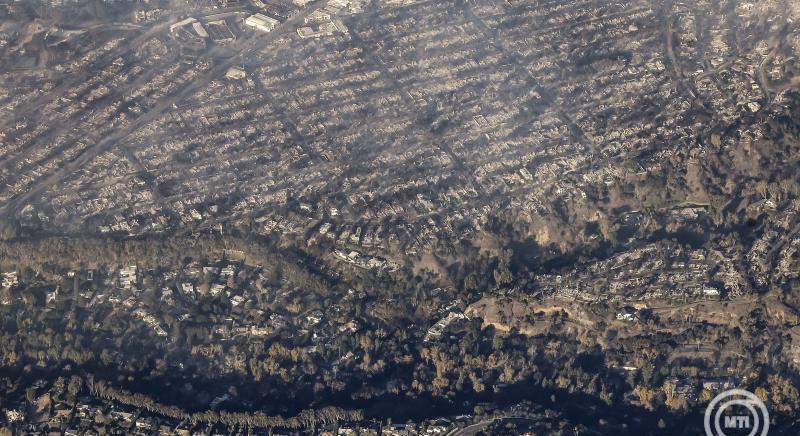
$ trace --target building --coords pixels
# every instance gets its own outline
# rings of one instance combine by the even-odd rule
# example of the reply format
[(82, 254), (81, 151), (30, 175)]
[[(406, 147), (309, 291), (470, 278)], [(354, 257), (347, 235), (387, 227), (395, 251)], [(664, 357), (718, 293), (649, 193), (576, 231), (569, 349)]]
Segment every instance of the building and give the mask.
[(633, 307), (625, 306), (620, 311), (616, 313), (616, 319), (622, 321), (636, 321), (636, 311)]
[(171, 25), (170, 27), (170, 31), (171, 33), (175, 33), (177, 29), (179, 29), (187, 25), (196, 23), (198, 21), (194, 18), (190, 17), (185, 19)]
[(277, 19), (283, 21), (296, 14), (299, 10), (296, 5), (281, 1), (267, 0), (263, 0), (260, 2), (264, 13)]
[(2, 273), (2, 281), (1, 286), (4, 288), (9, 288), (14, 286), (19, 283), (18, 278), (18, 273), (15, 271), (11, 271), (13, 272)]
[(244, 23), (248, 26), (261, 31), (268, 32), (272, 31), (279, 24), (279, 21), (275, 19), (259, 13), (257, 13), (247, 18)]
[(194, 29), (198, 36), (202, 38), (208, 38), (209, 36), (203, 25), (199, 22), (196, 21), (192, 23), (193, 30)]
[(329, 22), (332, 18), (331, 14), (324, 10), (318, 10), (313, 12), (306, 17), (304, 21), (308, 24), (309, 23), (318, 23)]
[(246, 73), (243, 69), (236, 67), (232, 67), (230, 68), (229, 68), (225, 75), (226, 78), (233, 80), (240, 80), (245, 78), (246, 77)]

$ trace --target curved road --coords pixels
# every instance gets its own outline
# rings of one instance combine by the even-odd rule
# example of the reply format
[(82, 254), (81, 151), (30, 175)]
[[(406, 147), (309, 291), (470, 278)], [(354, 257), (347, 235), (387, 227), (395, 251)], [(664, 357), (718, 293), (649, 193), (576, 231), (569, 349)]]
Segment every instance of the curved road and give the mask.
[(473, 436), (484, 430), (492, 424), (507, 421), (511, 422), (516, 421), (533, 421), (532, 419), (523, 417), (504, 417), (502, 418), (497, 418), (485, 421), (462, 428), (448, 434), (448, 436)]

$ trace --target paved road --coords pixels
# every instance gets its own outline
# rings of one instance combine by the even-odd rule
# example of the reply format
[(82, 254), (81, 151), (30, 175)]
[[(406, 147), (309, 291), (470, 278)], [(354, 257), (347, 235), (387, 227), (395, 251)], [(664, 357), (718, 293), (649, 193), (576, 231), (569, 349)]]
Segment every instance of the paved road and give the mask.
[[(117, 130), (102, 138), (93, 146), (57, 171), (50, 174), (38, 182), (25, 193), (13, 199), (0, 208), (0, 216), (8, 216), (14, 214), (27, 204), (38, 199), (41, 194), (51, 187), (57, 184), (92, 160), (100, 154), (120, 144), (125, 138), (143, 126), (157, 119), (163, 114), (172, 108), (175, 103), (183, 101), (215, 79), (222, 77), (229, 68), (237, 64), (241, 56), (245, 56), (260, 50), (288, 31), (293, 31), (303, 22), (306, 17), (316, 10), (327, 6), (327, 0), (322, 0), (310, 4), (305, 9), (277, 27), (272, 32), (252, 35), (249, 39), (237, 40), (236, 46), (229, 46), (225, 48), (214, 48), (203, 57), (213, 59), (222, 52), (230, 55), (227, 59), (220, 61), (209, 70), (187, 84), (178, 92), (168, 97), (162, 99), (152, 108), (142, 114), (128, 125)], [(59, 92), (65, 92), (64, 88)]]
[(485, 421), (465, 427), (465, 428), (457, 430), (449, 434), (448, 436), (472, 436), (476, 435), (494, 423), (513, 422), (519, 422), (532, 421), (531, 419), (523, 417), (506, 417), (502, 418), (497, 418)]
[[(68, 91), (89, 79), (97, 72), (84, 70), (77, 72), (51, 90), (39, 96), (19, 107), (15, 109), (14, 114), (4, 119), (0, 119), (0, 130), (4, 129), (13, 122), (20, 118), (31, 115), (35, 115), (44, 105), (62, 96)], [(129, 56), (145, 42), (154, 36), (166, 30), (172, 22), (172, 15), (167, 19), (154, 25), (124, 44), (118, 46), (102, 56), (100, 61), (94, 62), (101, 68), (108, 66), (117, 58)]]

